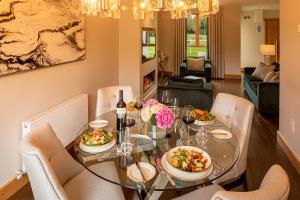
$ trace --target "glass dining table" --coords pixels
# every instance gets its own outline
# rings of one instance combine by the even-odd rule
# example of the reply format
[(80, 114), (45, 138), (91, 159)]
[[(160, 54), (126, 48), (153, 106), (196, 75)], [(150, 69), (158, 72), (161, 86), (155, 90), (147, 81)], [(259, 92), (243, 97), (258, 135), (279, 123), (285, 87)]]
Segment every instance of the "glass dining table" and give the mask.
[[(130, 133), (133, 146), (133, 152), (129, 155), (125, 155), (117, 151), (117, 145), (105, 152), (94, 154), (90, 154), (83, 151), (79, 148), (80, 138), (75, 139), (74, 144), (75, 153), (83, 166), (92, 173), (100, 178), (115, 184), (128, 188), (147, 192), (154, 191), (178, 190), (208, 185), (224, 175), (234, 166), (238, 159), (240, 150), (238, 140), (233, 133), (231, 139), (218, 139), (211, 134), (209, 130), (218, 129), (224, 129), (230, 131), (230, 128), (226, 126), (218, 120), (212, 125), (206, 127), (207, 135), (207, 140), (204, 146), (199, 140), (197, 132), (201, 127), (195, 125), (191, 125), (190, 132), (190, 141), (189, 146), (199, 147), (208, 153), (211, 158), (213, 167), (212, 173), (207, 177), (199, 180), (185, 181), (168, 174), (161, 165), (160, 160), (163, 154), (167, 152), (171, 149), (178, 146), (184, 146), (184, 141), (180, 138), (186, 133), (187, 129), (181, 118), (183, 110), (180, 108), (179, 116), (176, 120), (172, 128), (166, 130), (168, 136), (162, 139), (154, 140), (149, 137), (149, 124), (141, 121), (139, 113), (135, 113), (136, 124), (131, 129)], [(138, 162), (145, 162), (150, 164), (156, 168), (156, 174), (152, 179), (146, 182), (140, 183), (135, 182), (130, 179), (127, 172), (129, 166)], [(104, 128), (111, 130), (116, 138), (116, 117), (115, 110), (101, 115), (96, 118), (109, 121), (109, 125)]]

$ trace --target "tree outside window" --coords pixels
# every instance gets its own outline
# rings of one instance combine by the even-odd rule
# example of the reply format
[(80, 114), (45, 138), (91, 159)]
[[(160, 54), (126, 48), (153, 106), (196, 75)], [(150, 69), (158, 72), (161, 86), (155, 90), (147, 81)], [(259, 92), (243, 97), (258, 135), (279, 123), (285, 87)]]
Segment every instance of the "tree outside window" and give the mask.
[(187, 20), (187, 47), (186, 54), (187, 52), (187, 57), (202, 57), (204, 56), (207, 60), (208, 56), (208, 28), (207, 17), (199, 17), (199, 15), (191, 15)]

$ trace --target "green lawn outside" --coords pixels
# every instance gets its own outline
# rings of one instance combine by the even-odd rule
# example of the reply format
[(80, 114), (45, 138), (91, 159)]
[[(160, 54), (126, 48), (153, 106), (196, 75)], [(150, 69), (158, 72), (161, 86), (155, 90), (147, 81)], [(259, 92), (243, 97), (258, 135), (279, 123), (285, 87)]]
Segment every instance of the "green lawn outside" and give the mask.
[(205, 55), (207, 58), (207, 48), (205, 47), (187, 47), (187, 56), (190, 57), (197, 57)]
[(143, 55), (147, 57), (148, 58), (154, 58), (155, 54), (155, 46), (144, 46), (143, 49)]

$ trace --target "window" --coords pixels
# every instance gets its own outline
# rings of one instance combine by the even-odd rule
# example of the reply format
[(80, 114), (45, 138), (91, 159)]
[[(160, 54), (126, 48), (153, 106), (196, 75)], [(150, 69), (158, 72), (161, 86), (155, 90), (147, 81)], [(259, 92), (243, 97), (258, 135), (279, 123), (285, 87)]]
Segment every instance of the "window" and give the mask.
[(187, 57), (200, 57), (205, 56), (206, 60), (208, 57), (208, 26), (207, 17), (199, 17), (199, 15), (190, 15), (192, 16), (187, 19), (187, 48), (186, 53), (187, 51)]

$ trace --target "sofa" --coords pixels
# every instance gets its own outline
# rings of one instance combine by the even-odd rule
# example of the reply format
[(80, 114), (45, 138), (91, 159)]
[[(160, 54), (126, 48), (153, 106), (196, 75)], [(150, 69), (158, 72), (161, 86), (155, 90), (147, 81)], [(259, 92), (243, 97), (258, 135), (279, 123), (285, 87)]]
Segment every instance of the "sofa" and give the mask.
[[(264, 114), (278, 114), (279, 112), (279, 83), (262, 82), (264, 81), (257, 79), (256, 79), (252, 77), (252, 73), (255, 71), (255, 67), (246, 67), (244, 70), (244, 86), (245, 90), (249, 97), (256, 107), (259, 113)], [(279, 65), (278, 63), (274, 63), (272, 64), (276, 66), (276, 70), (279, 70)]]
[(180, 66), (180, 77), (191, 76), (203, 77), (206, 78), (206, 82), (210, 82), (211, 80), (211, 68), (212, 70), (211, 62), (207, 60), (204, 61), (204, 70), (189, 70), (188, 63), (187, 59), (186, 61), (185, 59), (182, 64)]
[(210, 110), (212, 106), (213, 99), (212, 90), (212, 84), (210, 83), (205, 82), (201, 79), (198, 80), (188, 79), (180, 77), (170, 77), (167, 82), (167, 83), (163, 85), (159, 85), (157, 91), (157, 97), (161, 102), (163, 91), (168, 90), (170, 91), (171, 95), (171, 97), (177, 97), (179, 100), (180, 107), (184, 107), (186, 105), (191, 105), (195, 107), (195, 108), (199, 108), (207, 110)]

